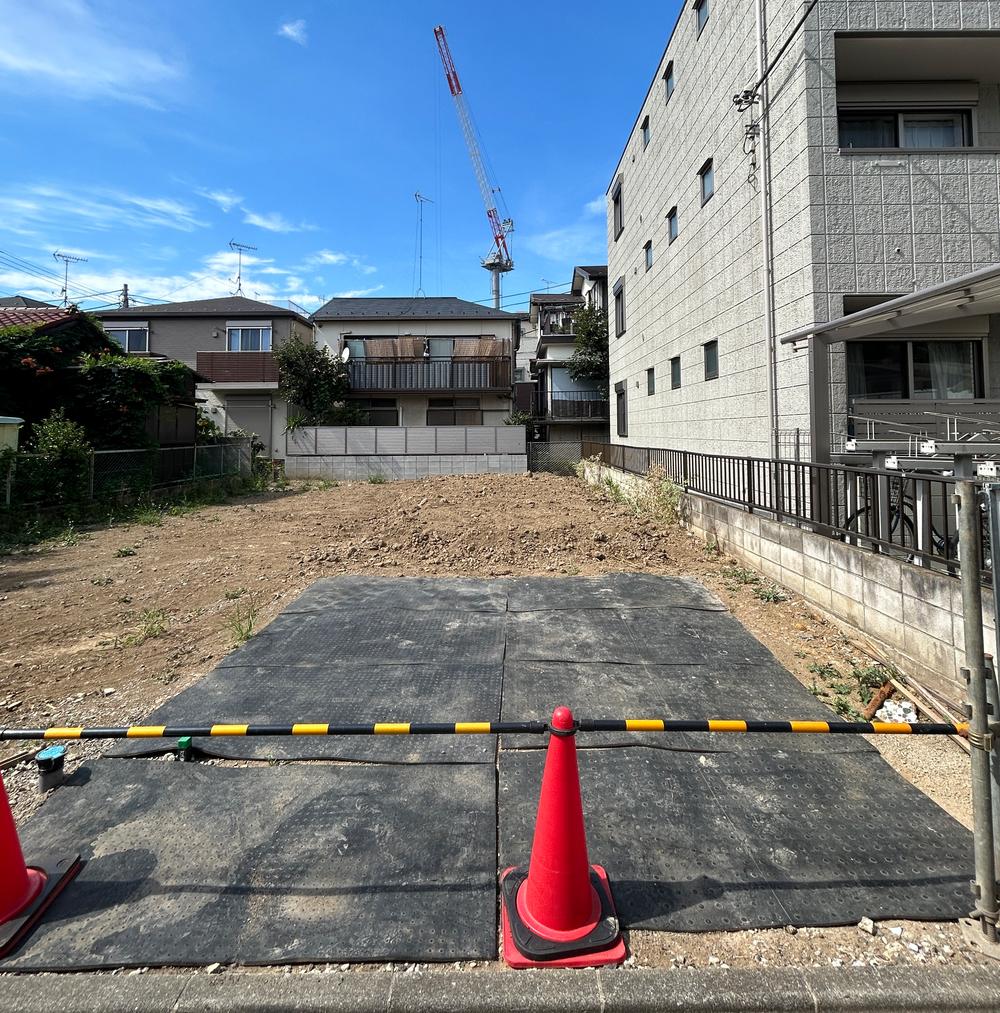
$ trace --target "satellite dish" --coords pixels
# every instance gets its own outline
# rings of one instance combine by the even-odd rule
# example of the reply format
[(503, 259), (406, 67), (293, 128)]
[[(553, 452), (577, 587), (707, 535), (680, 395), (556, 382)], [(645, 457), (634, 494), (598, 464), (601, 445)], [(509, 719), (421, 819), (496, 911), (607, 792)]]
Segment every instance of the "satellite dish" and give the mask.
[(346, 363), (349, 361), (351, 353), (349, 348), (345, 345), (340, 354), (340, 358), (342, 362)]

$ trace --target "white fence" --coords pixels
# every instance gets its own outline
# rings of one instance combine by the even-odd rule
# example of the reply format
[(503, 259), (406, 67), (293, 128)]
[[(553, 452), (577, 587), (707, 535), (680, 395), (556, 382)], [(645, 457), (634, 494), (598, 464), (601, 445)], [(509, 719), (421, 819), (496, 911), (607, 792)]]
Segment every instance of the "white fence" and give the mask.
[(527, 471), (526, 434), (522, 426), (441, 426), (437, 427), (306, 427), (286, 433), (285, 472), (290, 478), (335, 479), (415, 479), (435, 475), (490, 474), (513, 474)]

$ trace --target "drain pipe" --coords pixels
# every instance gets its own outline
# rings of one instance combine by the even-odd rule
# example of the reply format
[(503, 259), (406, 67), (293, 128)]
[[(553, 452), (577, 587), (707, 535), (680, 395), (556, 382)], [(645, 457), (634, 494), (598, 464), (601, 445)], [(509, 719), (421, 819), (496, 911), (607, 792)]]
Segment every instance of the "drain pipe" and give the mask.
[(760, 110), (758, 139), (760, 152), (760, 197), (762, 238), (765, 330), (767, 363), (767, 395), (769, 414), (769, 435), (770, 456), (776, 459), (778, 454), (777, 360), (774, 297), (774, 275), (770, 167), (769, 112), (769, 85), (768, 80), (766, 0), (756, 0), (757, 44), (757, 64)]

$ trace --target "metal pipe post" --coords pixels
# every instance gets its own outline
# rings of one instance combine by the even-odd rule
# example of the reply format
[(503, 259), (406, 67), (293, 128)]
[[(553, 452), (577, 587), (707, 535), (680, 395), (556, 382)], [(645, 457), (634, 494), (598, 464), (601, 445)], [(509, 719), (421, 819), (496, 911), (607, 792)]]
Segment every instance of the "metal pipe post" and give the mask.
[[(1000, 754), (995, 743), (989, 754), (990, 760), (993, 840), (994, 850), (994, 875), (1000, 875)], [(1000, 711), (1000, 696), (992, 657), (986, 656), (986, 676), (985, 680), (988, 720), (991, 729), (996, 729)], [(998, 884), (998, 898), (1000, 898), (1000, 884)]]
[(982, 616), (980, 545), (980, 513), (976, 488), (973, 482), (963, 481), (957, 485), (956, 505), (958, 509), (961, 583), (966, 666), (962, 671), (967, 681), (970, 707), (970, 727), (972, 794), (973, 806), (976, 909), (973, 914), (987, 943), (996, 945), (998, 912), (994, 852), (990, 759), (991, 738), (987, 711), (985, 658)]

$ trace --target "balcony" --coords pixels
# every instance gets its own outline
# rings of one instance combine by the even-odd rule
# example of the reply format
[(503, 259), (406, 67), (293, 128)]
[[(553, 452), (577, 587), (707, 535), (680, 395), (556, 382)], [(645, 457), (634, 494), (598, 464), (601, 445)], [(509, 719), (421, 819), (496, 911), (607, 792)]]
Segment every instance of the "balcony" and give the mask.
[(552, 391), (540, 398), (539, 415), (549, 421), (604, 421), (609, 419), (609, 400), (600, 391), (582, 391), (568, 392)]
[(505, 357), (489, 358), (459, 358), (444, 360), (412, 360), (367, 358), (349, 360), (350, 390), (372, 393), (429, 393), (458, 391), (481, 392), (509, 392), (512, 387), (512, 371), (510, 359)]
[(225, 351), (216, 351), (206, 352), (198, 351), (196, 357), (196, 371), (210, 383), (249, 384), (276, 384), (278, 380), (278, 369), (271, 351), (254, 352), (250, 351), (229, 352)]

